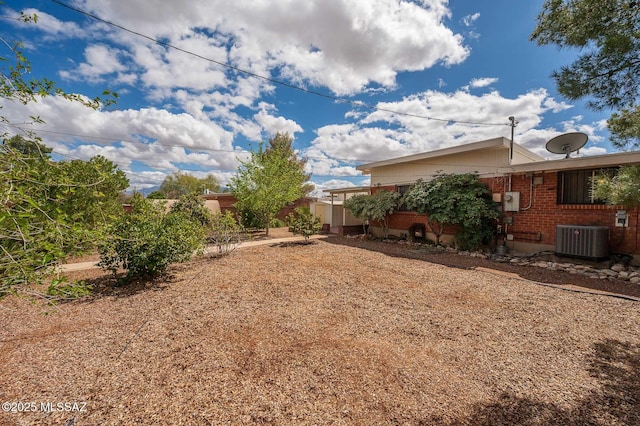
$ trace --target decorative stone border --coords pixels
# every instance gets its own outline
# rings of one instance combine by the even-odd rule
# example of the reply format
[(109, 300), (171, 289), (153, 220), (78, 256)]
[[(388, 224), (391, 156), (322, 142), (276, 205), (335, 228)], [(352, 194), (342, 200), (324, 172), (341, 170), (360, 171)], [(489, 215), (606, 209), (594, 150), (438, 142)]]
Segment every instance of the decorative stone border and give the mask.
[[(576, 263), (540, 260), (535, 258), (544, 254), (553, 255), (552, 251), (533, 255), (526, 255), (518, 253), (507, 253), (503, 255), (488, 251), (475, 251), (477, 252), (464, 251), (451, 247), (436, 246), (429, 244), (416, 243), (404, 240), (388, 239), (383, 239), (382, 242), (413, 246), (417, 249), (435, 253), (440, 252), (447, 252), (462, 255), (492, 260), (497, 262), (514, 264), (520, 266), (530, 266), (543, 268), (554, 271), (563, 271), (568, 273), (581, 275), (595, 279), (616, 279), (630, 282), (634, 284), (640, 285), (640, 267), (629, 266), (619, 263), (614, 264), (607, 268), (600, 268), (595, 266), (582, 263)], [(358, 236), (354, 236), (350, 238), (358, 238)]]

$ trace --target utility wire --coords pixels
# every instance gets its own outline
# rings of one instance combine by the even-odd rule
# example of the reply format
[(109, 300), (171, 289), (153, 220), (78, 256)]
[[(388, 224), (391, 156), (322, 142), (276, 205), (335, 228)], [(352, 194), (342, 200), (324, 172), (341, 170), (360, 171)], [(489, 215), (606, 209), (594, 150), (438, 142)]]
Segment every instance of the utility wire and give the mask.
[[(48, 133), (67, 136), (116, 142), (120, 142), (143, 145), (148, 147), (152, 145), (141, 141), (126, 140), (118, 138), (77, 134), (72, 133), (38, 129), (37, 133)], [(157, 141), (152, 143), (166, 147), (188, 149), (194, 151), (218, 152), (242, 154), (250, 154), (250, 151), (244, 150), (225, 149), (217, 148), (191, 147), (175, 144), (170, 144)], [(312, 160), (334, 160), (346, 163), (369, 163), (383, 161), (379, 159), (348, 159), (336, 157), (325, 157), (301, 156), (305, 159)], [(429, 162), (430, 165), (439, 166), (477, 167), (478, 168), (491, 168), (495, 166), (481, 166), (473, 164), (457, 164)], [(335, 176), (333, 175), (317, 175), (320, 176)], [(57, 153), (58, 155), (65, 156), (65, 154)], [(67, 155), (70, 159), (75, 157)], [(384, 175), (387, 176), (396, 176), (394, 175)]]
[(234, 66), (230, 64), (212, 59), (141, 33), (104, 19), (76, 7), (70, 5), (58, 0), (49, 0), (54, 3), (88, 17), (134, 35), (148, 40), (165, 47), (176, 50), (209, 62), (217, 64), (228, 69), (285, 87), (303, 92), (309, 94), (332, 100), (339, 103), (347, 104), (357, 107), (363, 107), (375, 111), (380, 111), (402, 116), (417, 118), (450, 123), (489, 126), (509, 126), (511, 124), (467, 121), (439, 118), (424, 115), (408, 113), (370, 105), (361, 101), (353, 101), (325, 93), (309, 89), (259, 74)]

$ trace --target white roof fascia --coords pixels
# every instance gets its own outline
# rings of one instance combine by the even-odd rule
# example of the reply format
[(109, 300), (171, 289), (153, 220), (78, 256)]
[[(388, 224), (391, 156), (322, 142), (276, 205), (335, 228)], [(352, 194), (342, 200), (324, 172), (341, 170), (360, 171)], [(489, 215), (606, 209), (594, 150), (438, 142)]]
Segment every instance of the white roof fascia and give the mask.
[(609, 154), (593, 156), (588, 156), (576, 158), (566, 158), (555, 160), (538, 161), (529, 163), (515, 164), (500, 170), (506, 174), (515, 173), (523, 173), (541, 171), (555, 171), (604, 167), (611, 167), (635, 164), (640, 164), (640, 151), (634, 151), (630, 152), (621, 152)]
[(351, 187), (332, 189), (327, 189), (323, 190), (323, 192), (332, 194), (347, 193), (368, 192), (369, 192), (371, 187), (369, 186), (363, 186), (359, 187)]
[[(362, 171), (364, 175), (370, 173), (371, 169), (374, 168), (411, 162), (463, 153), (471, 151), (491, 149), (509, 149), (510, 145), (510, 140), (502, 137), (465, 144), (437, 150), (379, 161), (356, 166), (356, 169)], [(521, 154), (534, 159), (538, 158), (541, 160), (543, 159), (532, 152), (521, 146), (514, 144), (514, 151), (518, 151)]]

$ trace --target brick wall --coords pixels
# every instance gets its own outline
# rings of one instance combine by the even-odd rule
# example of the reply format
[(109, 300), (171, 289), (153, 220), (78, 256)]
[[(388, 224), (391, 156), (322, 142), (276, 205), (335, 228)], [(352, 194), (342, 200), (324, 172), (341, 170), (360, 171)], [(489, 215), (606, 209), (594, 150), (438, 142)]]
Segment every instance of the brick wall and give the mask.
[[(529, 249), (524, 251), (535, 251), (555, 246), (556, 225), (608, 226), (610, 230), (610, 238), (609, 245), (612, 252), (640, 254), (640, 246), (639, 213), (637, 209), (626, 209), (629, 215), (629, 226), (625, 228), (615, 227), (615, 214), (617, 210), (626, 208), (619, 206), (595, 205), (565, 205), (557, 204), (557, 172), (536, 173), (533, 177), (542, 178), (542, 183), (531, 186), (531, 178), (525, 175), (506, 177), (483, 178), (482, 181), (486, 183), (494, 194), (500, 194), (500, 199), (503, 200), (505, 191), (520, 192), (520, 210), (516, 212), (503, 212), (503, 217), (512, 217), (513, 224), (505, 225), (503, 220), (498, 221), (513, 237), (513, 244), (525, 246)], [(426, 216), (410, 212), (396, 212), (389, 219), (390, 232), (396, 235), (404, 234), (414, 222), (426, 223)], [(394, 191), (396, 186), (372, 187), (372, 193), (381, 189)], [(450, 235), (455, 233), (455, 228), (449, 227), (444, 232)]]
[(526, 241), (555, 246), (556, 241), (555, 237), (556, 225), (608, 226), (610, 230), (610, 250), (614, 252), (633, 253), (639, 253), (638, 226), (638, 211), (627, 209), (629, 216), (629, 226), (625, 228), (615, 227), (615, 214), (618, 209), (625, 209), (621, 206), (595, 205), (565, 205), (557, 203), (558, 172), (553, 172), (534, 174), (538, 178), (542, 177), (542, 183), (531, 188), (530, 177), (524, 176), (513, 176), (511, 182), (511, 190), (520, 193), (520, 212), (505, 212), (504, 216), (513, 217), (513, 225), (508, 225), (508, 231), (514, 235), (514, 241)]

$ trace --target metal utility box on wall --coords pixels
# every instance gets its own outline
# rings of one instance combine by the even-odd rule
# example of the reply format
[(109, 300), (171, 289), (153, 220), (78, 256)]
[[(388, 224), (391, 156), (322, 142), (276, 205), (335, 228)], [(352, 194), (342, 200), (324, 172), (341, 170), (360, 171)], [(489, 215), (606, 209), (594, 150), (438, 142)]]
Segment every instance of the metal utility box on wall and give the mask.
[(599, 259), (608, 257), (609, 253), (609, 229), (605, 226), (589, 226), (567, 225), (556, 225), (556, 253), (562, 255)]
[(520, 192), (505, 192), (504, 199), (504, 211), (519, 211), (520, 207)]
[(628, 215), (626, 211), (627, 210), (619, 210), (616, 212), (615, 221), (615, 226), (618, 227), (628, 227)]

